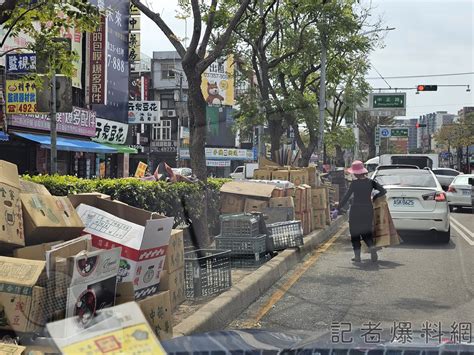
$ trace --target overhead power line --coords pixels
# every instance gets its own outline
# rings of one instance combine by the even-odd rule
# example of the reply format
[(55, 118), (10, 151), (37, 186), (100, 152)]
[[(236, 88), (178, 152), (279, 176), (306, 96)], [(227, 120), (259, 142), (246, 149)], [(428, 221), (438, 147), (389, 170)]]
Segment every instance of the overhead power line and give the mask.
[[(473, 75), (474, 73), (474, 72), (463, 72), (461, 73), (450, 73), (436, 74), (416, 75), (397, 76), (385, 77), (368, 77), (366, 78), (367, 80), (396, 79), (421, 78), (432, 77), (439, 77), (456, 76)], [(376, 69), (374, 68), (376, 72), (380, 75)]]

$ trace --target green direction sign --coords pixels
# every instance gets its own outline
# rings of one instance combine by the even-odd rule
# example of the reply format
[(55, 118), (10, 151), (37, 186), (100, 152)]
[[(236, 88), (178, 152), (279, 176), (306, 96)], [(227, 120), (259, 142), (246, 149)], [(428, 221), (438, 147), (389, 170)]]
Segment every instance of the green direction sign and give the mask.
[(409, 137), (409, 132), (408, 128), (403, 128), (395, 129), (397, 128), (392, 128), (391, 131), (391, 136), (394, 137)]
[(372, 108), (377, 108), (381, 109), (388, 108), (405, 108), (405, 94), (378, 94), (374, 93), (372, 96)]

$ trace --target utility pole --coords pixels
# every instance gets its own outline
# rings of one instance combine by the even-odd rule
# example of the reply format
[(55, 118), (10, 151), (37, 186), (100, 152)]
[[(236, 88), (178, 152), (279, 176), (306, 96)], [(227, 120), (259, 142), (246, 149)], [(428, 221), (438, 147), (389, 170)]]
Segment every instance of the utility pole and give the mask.
[(321, 163), (317, 165), (321, 171), (324, 160), (324, 149), (323, 151), (324, 143), (324, 132), (326, 97), (326, 66), (327, 56), (326, 39), (324, 33), (321, 33), (321, 70), (320, 83), (319, 106), (319, 134), (318, 147), (319, 159), (317, 159)]
[(51, 166), (50, 173), (55, 175), (57, 172), (57, 128), (56, 105), (56, 75), (54, 72), (51, 81), (51, 101), (50, 118), (51, 140), (51, 163), (50, 161)]
[[(180, 158), (181, 138), (181, 133), (182, 119), (181, 114), (184, 110), (181, 109), (178, 115), (178, 120), (177, 141), (177, 152), (176, 156), (177, 162), (177, 167), (180, 167)], [(179, 106), (183, 105), (183, 73), (180, 72), (179, 75)]]

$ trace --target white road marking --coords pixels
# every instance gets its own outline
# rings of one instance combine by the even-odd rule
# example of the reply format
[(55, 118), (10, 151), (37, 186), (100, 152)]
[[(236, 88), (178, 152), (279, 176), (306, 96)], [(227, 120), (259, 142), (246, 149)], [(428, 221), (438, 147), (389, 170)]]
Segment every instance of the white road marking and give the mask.
[(466, 233), (473, 239), (474, 239), (474, 232), (469, 230), (469, 229), (458, 220), (453, 217), (451, 217), (451, 221), (455, 222), (456, 225)]
[(457, 233), (464, 239), (466, 240), (469, 245), (474, 246), (474, 241), (470, 239), (472, 237), (474, 240), (474, 234), (466, 229), (460, 222), (451, 217), (452, 226)]

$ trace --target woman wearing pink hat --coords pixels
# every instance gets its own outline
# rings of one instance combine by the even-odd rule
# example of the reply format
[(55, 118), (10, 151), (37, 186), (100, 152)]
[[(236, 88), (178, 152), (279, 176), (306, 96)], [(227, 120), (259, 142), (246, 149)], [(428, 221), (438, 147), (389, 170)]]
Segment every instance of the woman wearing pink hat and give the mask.
[(351, 184), (349, 189), (341, 201), (340, 208), (342, 209), (353, 194), (354, 196), (349, 215), (349, 227), (351, 236), (351, 240), (355, 256), (352, 261), (357, 262), (361, 262), (361, 238), (366, 243), (371, 253), (371, 260), (374, 262), (378, 260), (377, 252), (374, 247), (373, 236), (373, 209), (371, 196), (374, 189), (378, 191), (373, 200), (386, 194), (386, 190), (377, 182), (366, 177), (368, 172), (361, 161), (355, 160), (347, 171), (352, 174), (357, 178)]

